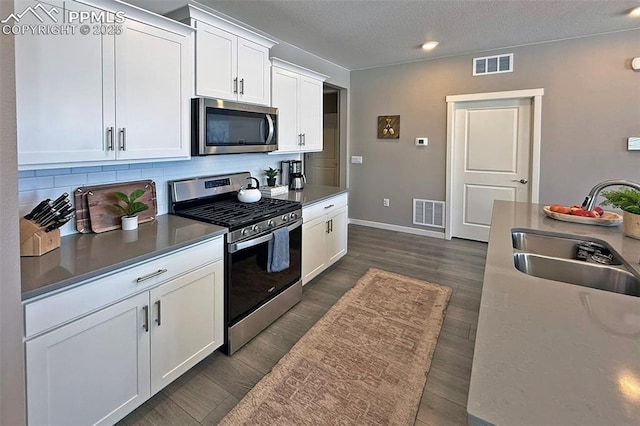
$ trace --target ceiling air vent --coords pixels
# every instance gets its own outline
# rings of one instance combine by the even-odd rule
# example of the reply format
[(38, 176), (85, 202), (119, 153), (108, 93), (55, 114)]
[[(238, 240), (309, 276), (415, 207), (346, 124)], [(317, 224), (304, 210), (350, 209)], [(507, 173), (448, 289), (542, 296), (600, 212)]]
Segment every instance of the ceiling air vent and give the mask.
[(441, 201), (426, 200), (418, 199), (413, 199), (413, 223), (419, 225), (431, 226), (435, 227), (444, 228), (445, 203)]
[(498, 73), (513, 72), (513, 54), (507, 54), (505, 55), (500, 55), (476, 58), (473, 59), (473, 76), (479, 75), (494, 74)]

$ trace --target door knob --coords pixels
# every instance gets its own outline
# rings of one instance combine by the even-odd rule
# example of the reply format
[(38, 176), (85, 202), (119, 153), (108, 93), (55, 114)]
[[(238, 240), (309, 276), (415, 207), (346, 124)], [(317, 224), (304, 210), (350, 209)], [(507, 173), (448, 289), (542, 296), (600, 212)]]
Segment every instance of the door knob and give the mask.
[(522, 178), (518, 180), (515, 179), (511, 181), (516, 182), (518, 182), (522, 184), (527, 184), (528, 182), (529, 181), (525, 178)]

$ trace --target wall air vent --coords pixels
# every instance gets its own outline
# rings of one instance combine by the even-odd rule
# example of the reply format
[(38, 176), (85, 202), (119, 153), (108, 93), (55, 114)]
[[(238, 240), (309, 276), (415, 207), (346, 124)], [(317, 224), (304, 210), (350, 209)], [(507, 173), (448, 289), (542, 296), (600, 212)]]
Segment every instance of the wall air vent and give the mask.
[(445, 203), (442, 201), (427, 200), (417, 199), (413, 199), (413, 223), (417, 225), (431, 226), (435, 227), (444, 228)]
[(513, 72), (513, 54), (506, 54), (504, 55), (500, 55), (476, 58), (473, 59), (473, 76), (480, 75)]

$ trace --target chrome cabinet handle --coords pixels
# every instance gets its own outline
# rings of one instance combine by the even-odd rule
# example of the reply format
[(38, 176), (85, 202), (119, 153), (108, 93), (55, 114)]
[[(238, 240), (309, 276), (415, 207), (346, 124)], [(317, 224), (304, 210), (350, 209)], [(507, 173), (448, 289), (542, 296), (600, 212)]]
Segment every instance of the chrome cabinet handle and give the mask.
[(333, 221), (332, 219), (328, 222), (330, 222), (330, 232), (333, 232)]
[(149, 279), (167, 272), (169, 270), (165, 269), (159, 269), (159, 270), (141, 277), (138, 277), (136, 280), (137, 283), (139, 283)]
[(240, 80), (240, 94), (243, 95), (244, 93), (244, 78)]
[(234, 86), (233, 93), (237, 94), (238, 92), (238, 78), (234, 78), (233, 81)]
[(330, 204), (330, 205), (324, 207), (324, 209), (328, 209), (334, 207), (334, 204)]
[(107, 128), (108, 143), (107, 148), (108, 151), (113, 151), (114, 149), (114, 127), (111, 127)]
[(298, 137), (298, 145), (301, 146), (302, 144), (302, 134), (299, 134)]
[(162, 301), (158, 300), (154, 303), (157, 307), (157, 315), (156, 322), (159, 327), (161, 324), (161, 302)]
[(148, 305), (146, 305), (142, 307), (144, 319), (143, 325), (143, 329), (147, 332), (149, 331), (149, 309)]
[(306, 135), (304, 132), (302, 135), (302, 145), (305, 145), (306, 147)]
[(518, 182), (522, 184), (527, 184), (528, 182), (529, 181), (525, 178), (520, 178), (522, 179), (515, 179), (511, 181), (514, 182)]
[(126, 128), (121, 128), (120, 130), (119, 128), (120, 140), (120, 144), (119, 148), (121, 151), (125, 151), (126, 149)]

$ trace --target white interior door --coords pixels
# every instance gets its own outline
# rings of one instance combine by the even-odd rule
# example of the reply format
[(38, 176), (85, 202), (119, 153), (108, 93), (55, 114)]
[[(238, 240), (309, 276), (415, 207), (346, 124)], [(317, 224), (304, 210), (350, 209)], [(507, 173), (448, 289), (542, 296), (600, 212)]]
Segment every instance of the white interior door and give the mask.
[(530, 201), (532, 121), (531, 98), (526, 99), (502, 99), (457, 103), (454, 110), (453, 182), (452, 236), (481, 241), (488, 241), (493, 204), (495, 200), (518, 201)]

